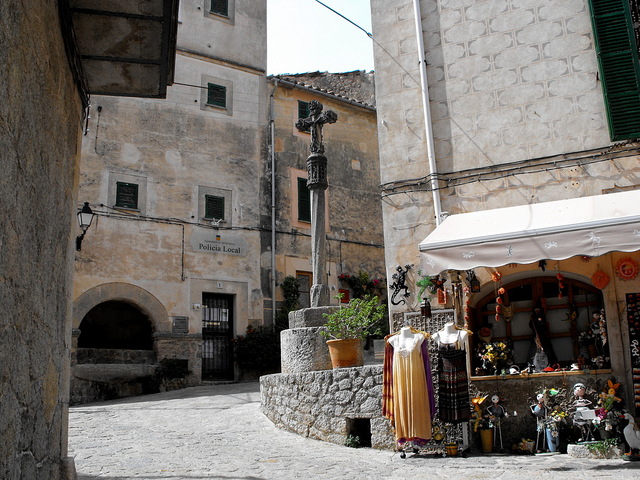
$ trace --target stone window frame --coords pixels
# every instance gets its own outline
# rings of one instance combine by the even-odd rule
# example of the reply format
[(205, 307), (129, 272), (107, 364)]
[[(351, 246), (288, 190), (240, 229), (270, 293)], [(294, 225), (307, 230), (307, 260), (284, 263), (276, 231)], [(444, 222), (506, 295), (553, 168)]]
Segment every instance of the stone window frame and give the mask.
[(227, 4), (227, 15), (212, 10), (214, 0), (205, 0), (204, 11), (204, 16), (211, 19), (222, 21), (229, 24), (234, 25), (235, 23), (235, 0), (226, 0)]
[[(231, 116), (233, 115), (233, 82), (222, 78), (206, 75), (202, 75), (201, 82), (200, 108), (201, 110), (217, 112), (223, 114)], [(220, 86), (226, 88), (226, 95), (225, 106), (221, 106), (208, 103), (209, 84)]]
[(206, 197), (211, 196), (222, 197), (224, 200), (224, 218), (220, 221), (220, 225), (229, 226), (233, 225), (232, 218), (232, 190), (224, 189), (217, 187), (206, 186), (198, 185), (198, 203), (197, 207), (198, 217), (197, 217), (200, 222), (209, 223), (213, 220), (205, 217), (206, 211)]
[[(141, 215), (146, 215), (147, 193), (147, 178), (142, 176), (120, 173), (110, 172), (109, 176), (107, 198), (107, 205), (110, 207), (129, 212), (139, 213)], [(137, 208), (120, 207), (116, 207), (117, 193), (117, 183), (125, 183), (138, 185), (138, 204)]]

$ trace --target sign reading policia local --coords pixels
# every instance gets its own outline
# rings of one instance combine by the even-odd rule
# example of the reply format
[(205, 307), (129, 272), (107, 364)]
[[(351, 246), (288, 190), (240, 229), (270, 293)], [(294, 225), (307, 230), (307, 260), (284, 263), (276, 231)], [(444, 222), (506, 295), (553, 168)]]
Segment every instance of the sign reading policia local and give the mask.
[(245, 256), (247, 254), (248, 246), (244, 237), (225, 232), (213, 231), (207, 231), (205, 232), (194, 232), (190, 238), (190, 242), (194, 250), (199, 252), (218, 254)]

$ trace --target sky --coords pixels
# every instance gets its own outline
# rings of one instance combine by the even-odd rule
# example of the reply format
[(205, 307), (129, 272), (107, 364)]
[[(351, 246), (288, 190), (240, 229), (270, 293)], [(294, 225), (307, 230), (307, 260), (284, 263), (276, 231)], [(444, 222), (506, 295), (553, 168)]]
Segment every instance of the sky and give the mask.
[[(267, 0), (267, 31), (268, 41), (267, 74), (289, 74), (322, 71), (337, 73), (359, 70), (373, 71), (373, 44), (371, 39), (361, 30), (314, 0)], [(320, 0), (326, 5), (337, 11), (367, 31), (371, 32), (370, 0)]]

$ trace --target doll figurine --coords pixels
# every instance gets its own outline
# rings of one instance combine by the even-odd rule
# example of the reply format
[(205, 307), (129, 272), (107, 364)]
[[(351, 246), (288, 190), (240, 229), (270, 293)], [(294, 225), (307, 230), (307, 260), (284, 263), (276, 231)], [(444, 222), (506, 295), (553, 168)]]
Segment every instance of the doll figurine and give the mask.
[(494, 447), (499, 447), (500, 450), (503, 450), (502, 434), (501, 427), (501, 422), (503, 418), (507, 418), (509, 416), (505, 408), (500, 402), (501, 398), (497, 395), (493, 395), (491, 398), (491, 405), (486, 408), (493, 425), (494, 433)]

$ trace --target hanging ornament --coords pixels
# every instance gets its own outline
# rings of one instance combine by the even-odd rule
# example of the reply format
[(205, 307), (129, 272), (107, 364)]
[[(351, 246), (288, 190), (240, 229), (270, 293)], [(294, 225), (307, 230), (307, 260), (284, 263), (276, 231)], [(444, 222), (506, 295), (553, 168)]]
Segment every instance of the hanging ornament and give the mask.
[(585, 263), (587, 263), (591, 261), (591, 257), (590, 256), (582, 255), (584, 256), (580, 256), (580, 260)]
[(443, 288), (437, 290), (437, 303), (440, 305), (445, 305), (447, 302), (447, 297), (446, 290)]
[(565, 288), (564, 279), (564, 275), (561, 273), (557, 273), (556, 277), (558, 281), (558, 287), (559, 289), (558, 298), (561, 299), (563, 298), (563, 289)]
[(639, 267), (637, 263), (630, 257), (626, 257), (619, 260), (616, 265), (615, 271), (617, 276), (621, 279), (625, 281), (632, 280), (636, 278), (639, 271)]
[(601, 290), (605, 288), (608, 284), (611, 278), (603, 271), (598, 266), (598, 269), (591, 277), (592, 284), (597, 288)]

